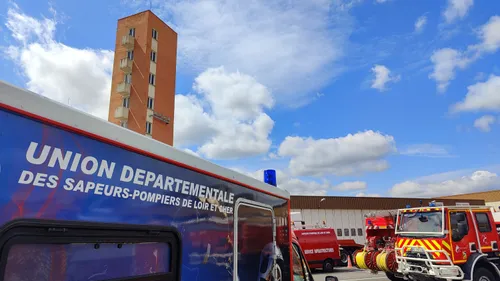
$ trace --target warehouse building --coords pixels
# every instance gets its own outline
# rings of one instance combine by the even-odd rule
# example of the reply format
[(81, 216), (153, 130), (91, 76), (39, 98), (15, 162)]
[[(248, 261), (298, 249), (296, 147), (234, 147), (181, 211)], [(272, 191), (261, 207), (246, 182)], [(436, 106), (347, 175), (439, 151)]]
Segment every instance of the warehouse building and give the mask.
[(469, 200), (483, 200), (485, 201), (485, 205), (493, 207), (496, 211), (499, 211), (500, 207), (500, 190), (494, 190), (490, 191), (472, 193), (456, 195), (441, 197), (443, 199), (448, 199)]
[(485, 200), (481, 199), (467, 198), (438, 198), (428, 199), (373, 197), (350, 197), (328, 196), (291, 196), (291, 212), (300, 212), (302, 219), (306, 225), (319, 226), (324, 222), (327, 227), (331, 227), (335, 229), (339, 239), (353, 239), (360, 244), (364, 243), (364, 223), (365, 219), (364, 215), (370, 213), (382, 210), (395, 210), (409, 205), (415, 207), (420, 206), (420, 199), (424, 206), (428, 206), (431, 201), (441, 202), (445, 205), (456, 205), (456, 203), (468, 203), (471, 205), (485, 205)]

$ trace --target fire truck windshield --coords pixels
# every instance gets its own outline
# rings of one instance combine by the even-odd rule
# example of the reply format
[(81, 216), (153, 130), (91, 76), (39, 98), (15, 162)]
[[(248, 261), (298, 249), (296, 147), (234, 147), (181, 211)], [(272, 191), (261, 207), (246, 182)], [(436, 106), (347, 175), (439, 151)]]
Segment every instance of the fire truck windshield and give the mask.
[(432, 211), (430, 212), (424, 212), (400, 213), (399, 216), (398, 234), (405, 236), (405, 235), (412, 236), (431, 236), (442, 235), (443, 231), (443, 215), (441, 211)]

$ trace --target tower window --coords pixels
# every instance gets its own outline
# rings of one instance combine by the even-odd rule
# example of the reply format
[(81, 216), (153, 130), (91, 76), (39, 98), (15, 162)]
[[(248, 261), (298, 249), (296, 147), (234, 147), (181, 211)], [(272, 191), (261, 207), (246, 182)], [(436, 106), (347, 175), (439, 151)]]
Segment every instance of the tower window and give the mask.
[(151, 51), (150, 57), (151, 61), (156, 63), (156, 55), (157, 55), (155, 51)]
[(154, 99), (150, 97), (148, 97), (148, 101), (147, 105), (148, 109), (154, 110), (153, 109), (154, 105)]
[(158, 32), (154, 29), (152, 29), (152, 38), (156, 40), (157, 40), (158, 36)]
[(146, 122), (146, 134), (147, 134), (151, 135), (152, 133), (152, 123), (147, 121)]
[(123, 107), (128, 108), (129, 108), (129, 106), (130, 98), (128, 97), (126, 98), (124, 98), (123, 101)]
[(132, 51), (128, 51), (127, 53), (127, 57), (129, 60), (133, 60), (134, 54), (133, 49)]
[(135, 37), (135, 28), (130, 28), (129, 31), (129, 35), (133, 37)]
[(151, 73), (149, 75), (149, 82), (151, 85), (155, 85), (155, 75)]

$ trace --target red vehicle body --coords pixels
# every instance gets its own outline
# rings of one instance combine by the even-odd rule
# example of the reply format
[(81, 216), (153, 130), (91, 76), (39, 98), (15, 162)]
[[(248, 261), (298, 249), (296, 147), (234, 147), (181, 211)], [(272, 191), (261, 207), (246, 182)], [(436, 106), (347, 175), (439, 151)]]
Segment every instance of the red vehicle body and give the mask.
[(303, 251), (305, 257), (311, 269), (321, 269), (325, 271), (332, 271), (335, 266), (344, 265), (350, 257), (350, 254), (356, 250), (362, 248), (362, 245), (357, 244), (352, 240), (338, 240), (334, 228), (313, 228), (309, 229), (295, 229), (294, 232)]

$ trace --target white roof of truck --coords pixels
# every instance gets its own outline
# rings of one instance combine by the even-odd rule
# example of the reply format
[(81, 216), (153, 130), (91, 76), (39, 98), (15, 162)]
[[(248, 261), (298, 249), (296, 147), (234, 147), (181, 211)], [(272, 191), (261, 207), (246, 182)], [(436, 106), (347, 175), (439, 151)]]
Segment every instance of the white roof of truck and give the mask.
[(246, 185), (277, 196), (288, 199), (290, 196), (288, 192), (281, 188), (270, 185), (251, 177), (220, 166), (203, 159), (160, 142), (107, 121), (52, 100), (27, 90), (19, 88), (0, 80), (0, 105), (4, 104), (12, 108), (51, 120), (76, 129), (85, 131), (91, 134), (143, 151), (184, 164), (195, 169), (198, 169), (241, 184)]

